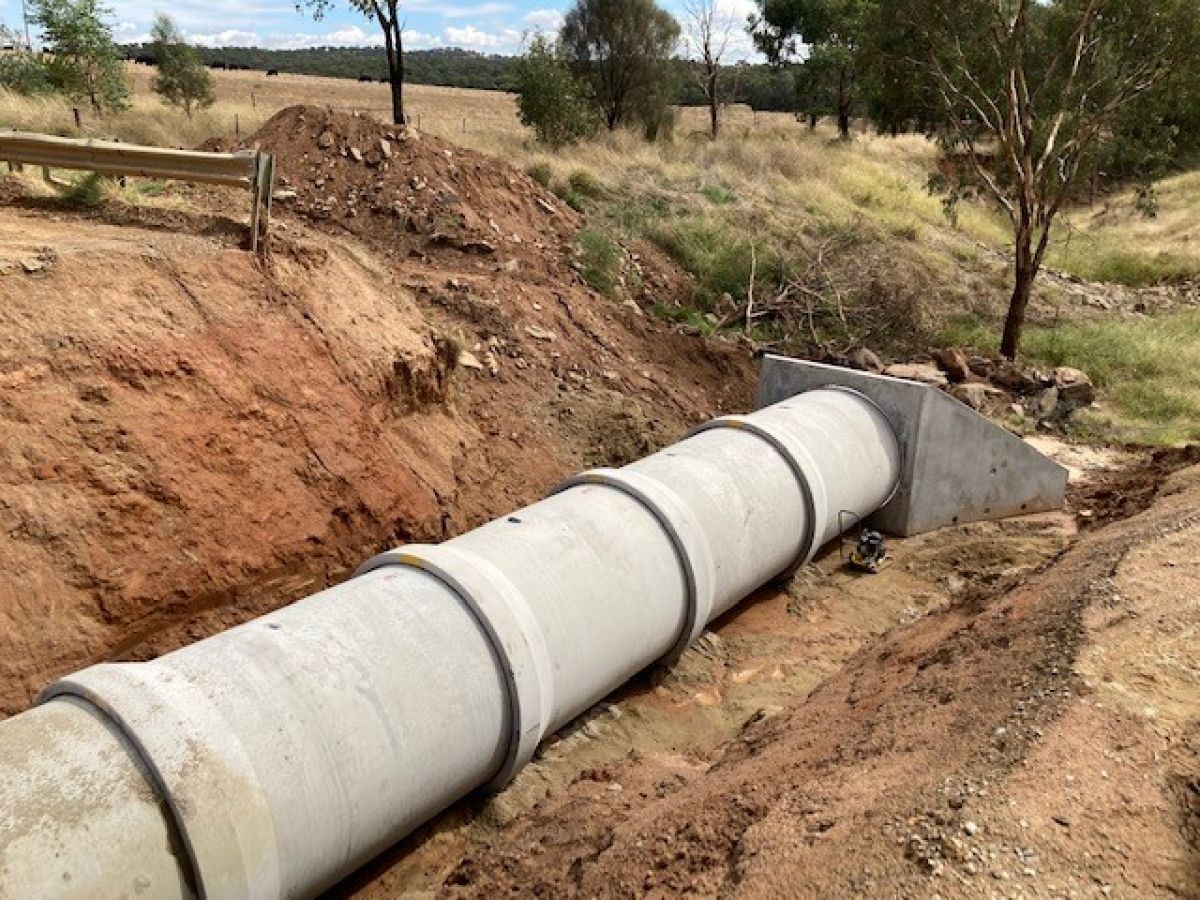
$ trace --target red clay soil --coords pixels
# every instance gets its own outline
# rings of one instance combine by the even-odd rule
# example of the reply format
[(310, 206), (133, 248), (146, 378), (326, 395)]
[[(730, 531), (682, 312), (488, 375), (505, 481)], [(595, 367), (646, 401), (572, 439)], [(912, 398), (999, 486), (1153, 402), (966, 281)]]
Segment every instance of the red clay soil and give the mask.
[[(330, 218), (303, 203), (279, 205), (269, 256), (262, 261), (217, 239), (188, 234), (191, 217), (130, 217), (128, 206), (108, 205), (90, 213), (84, 226), (74, 209), (32, 199), (0, 210), (0, 572), (0, 715), (18, 712), (52, 678), (101, 660), (151, 657), (319, 590), (380, 549), (407, 541), (441, 540), (538, 498), (558, 480), (587, 465), (622, 462), (669, 442), (697, 421), (750, 405), (754, 368), (745, 347), (682, 336), (645, 318), (634, 303), (600, 296), (572, 269), (572, 235), (579, 219), (510, 166), (424, 138), (396, 142), (390, 167), (375, 163), (366, 139), (388, 130), (363, 120), (304, 109), (280, 113), (260, 135), (280, 155), (284, 175), (295, 187), (314, 158), (359, 212)], [(411, 221), (434, 222), (446, 202), (459, 224), (444, 232), (410, 233)], [(219, 215), (225, 200), (196, 190), (189, 216)], [(319, 144), (330, 127), (338, 136), (328, 155)], [(365, 196), (379, 178), (394, 195)], [(349, 235), (370, 222), (366, 243)], [(471, 243), (486, 233), (492, 251)], [(417, 172), (429, 188), (410, 186)]]
[(582, 218), (529, 176), (490, 157), (406, 128), (382, 125), (372, 118), (307, 106), (287, 108), (276, 114), (249, 141), (275, 155), (280, 189), (295, 192), (280, 204), (329, 230), (351, 233), (393, 255), (461, 249), (484, 257), (508, 250), (562, 264), (560, 247), (580, 229)]
[[(1176, 448), (1161, 448), (1150, 451), (1146, 461), (1132, 466), (1094, 472), (1085, 482), (1071, 488), (1068, 505), (1074, 510), (1086, 514), (1080, 517), (1081, 528), (1094, 529), (1120, 519), (1127, 518), (1149, 507), (1157, 496), (1164, 481), (1175, 472), (1200, 463), (1200, 445), (1194, 444)], [(1134, 453), (1145, 452), (1130, 446), (1127, 451)]]

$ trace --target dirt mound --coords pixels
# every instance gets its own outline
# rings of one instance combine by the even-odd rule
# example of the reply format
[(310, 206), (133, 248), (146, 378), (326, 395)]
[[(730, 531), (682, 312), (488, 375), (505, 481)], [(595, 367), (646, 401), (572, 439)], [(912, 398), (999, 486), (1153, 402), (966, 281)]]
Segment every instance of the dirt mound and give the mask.
[(434, 253), (447, 248), (490, 257), (502, 254), (562, 258), (581, 223), (580, 216), (534, 180), (502, 162), (405, 127), (382, 125), (373, 118), (307, 106), (286, 108), (273, 117), (252, 137), (252, 143), (276, 155), (281, 204), (313, 221), (358, 235), (376, 246), (404, 253)]
[[(353, 240), (339, 228), (284, 216), (265, 259), (242, 252), (224, 235), (192, 234), (197, 221), (223, 219), (199, 191), (189, 196), (188, 220), (168, 221), (107, 204), (86, 214), (33, 200), (0, 210), (0, 534), (0, 660), (0, 715), (19, 711), (50, 679), (98, 661), (155, 655), (256, 616), (343, 578), (364, 559), (397, 543), (443, 539), (539, 498), (549, 487), (587, 464), (615, 462), (670, 441), (704, 417), (747, 407), (754, 374), (744, 349), (675, 334), (626, 305), (588, 290), (564, 258), (538, 259), (534, 243), (513, 244), (525, 257), (446, 246), (414, 257), (381, 255), (386, 239)], [(384, 130), (365, 120), (333, 117), (365, 128), (364, 134)], [(488, 162), (484, 184), (506, 166)]]

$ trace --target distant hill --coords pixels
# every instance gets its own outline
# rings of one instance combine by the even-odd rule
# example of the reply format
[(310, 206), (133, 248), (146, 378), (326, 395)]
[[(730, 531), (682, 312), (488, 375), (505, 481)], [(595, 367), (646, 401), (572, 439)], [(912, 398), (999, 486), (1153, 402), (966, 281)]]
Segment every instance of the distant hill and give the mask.
[[(387, 65), (383, 50), (378, 48), (325, 47), (297, 50), (277, 50), (249, 47), (210, 48), (200, 47), (199, 52), (206, 65), (224, 68), (282, 72), (335, 78), (387, 80)], [(405, 57), (407, 79), (410, 83), (491, 90), (511, 91), (514, 87), (515, 57), (483, 54), (458, 47), (406, 52)], [(728, 69), (728, 83), (732, 85), (732, 100), (762, 110), (783, 111), (793, 107), (794, 93), (790, 74), (762, 65), (739, 64)], [(703, 105), (704, 99), (686, 61), (677, 60), (679, 71), (676, 102), (682, 105)], [(122, 47), (127, 59), (153, 62), (153, 48), (146, 44), (129, 44)]]

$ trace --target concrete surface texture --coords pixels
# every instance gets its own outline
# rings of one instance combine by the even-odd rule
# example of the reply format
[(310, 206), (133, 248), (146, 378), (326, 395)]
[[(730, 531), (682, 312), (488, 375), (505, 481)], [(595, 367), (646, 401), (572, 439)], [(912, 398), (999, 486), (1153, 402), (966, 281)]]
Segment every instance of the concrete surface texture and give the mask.
[(768, 355), (764, 359), (758, 394), (759, 407), (770, 406), (798, 393), (836, 385), (862, 393), (878, 406), (900, 438), (904, 468), (895, 497), (874, 516), (873, 522), (884, 530), (904, 537), (942, 527), (1060, 509), (1067, 489), (1067, 470), (1012, 434), (936, 388), (915, 382), (801, 360)]

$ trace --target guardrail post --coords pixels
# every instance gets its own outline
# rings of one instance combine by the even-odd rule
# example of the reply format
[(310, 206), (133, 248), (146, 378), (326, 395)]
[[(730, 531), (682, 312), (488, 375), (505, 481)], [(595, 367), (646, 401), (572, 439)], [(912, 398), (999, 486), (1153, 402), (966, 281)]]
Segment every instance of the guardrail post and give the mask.
[(251, 218), (251, 233), (250, 248), (252, 252), (257, 252), (260, 236), (265, 236), (269, 223), (273, 191), (275, 161), (271, 154), (256, 152), (254, 169), (254, 182), (252, 186), (253, 204)]

